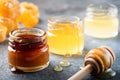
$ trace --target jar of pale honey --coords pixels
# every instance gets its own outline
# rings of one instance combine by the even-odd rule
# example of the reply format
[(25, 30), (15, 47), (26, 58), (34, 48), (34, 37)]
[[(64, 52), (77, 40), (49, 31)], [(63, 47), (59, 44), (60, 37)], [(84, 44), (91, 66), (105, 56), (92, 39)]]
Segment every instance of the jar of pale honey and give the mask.
[(85, 33), (90, 36), (97, 38), (108, 38), (115, 37), (118, 33), (119, 20), (118, 19), (118, 10), (116, 6), (112, 4), (104, 3), (101, 3), (97, 4), (91, 4), (87, 7), (85, 19), (84, 18), (84, 23)]
[(36, 28), (28, 28), (30, 29), (24, 28), (19, 29), (15, 30), (10, 33), (9, 41), (8, 52), (8, 61), (11, 71), (15, 73), (30, 72), (38, 71), (43, 69), (47, 67), (49, 63), (49, 49), (47, 43), (46, 32), (43, 31), (43, 30)]
[(82, 51), (84, 47), (84, 36), (82, 28), (82, 22), (78, 17), (72, 16), (58, 16), (54, 17), (51, 17), (48, 21), (48, 29), (47, 33), (48, 37), (48, 44), (50, 48), (50, 52), (54, 53), (55, 54), (66, 56), (69, 56), (67, 57), (74, 55), (81, 55), (82, 53)]

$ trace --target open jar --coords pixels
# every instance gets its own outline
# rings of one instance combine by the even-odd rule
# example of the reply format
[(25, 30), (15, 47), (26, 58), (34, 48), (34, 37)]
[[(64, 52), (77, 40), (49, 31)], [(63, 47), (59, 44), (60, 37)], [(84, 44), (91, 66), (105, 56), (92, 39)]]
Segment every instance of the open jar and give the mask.
[(118, 10), (116, 6), (112, 4), (104, 3), (100, 3), (102, 4), (91, 4), (87, 7), (86, 14), (84, 21), (85, 33), (90, 36), (97, 38), (108, 38), (115, 37), (118, 33), (119, 20), (118, 19)]
[(84, 47), (84, 35), (82, 27), (82, 23), (81, 19), (77, 18), (79, 17), (71, 16), (57, 16), (55, 17), (51, 17), (48, 21), (48, 29), (47, 33), (48, 37), (48, 44), (50, 48), (50, 52), (54, 53), (55, 54), (66, 56), (68, 57), (74, 55), (81, 55)]
[(41, 70), (47, 67), (49, 63), (49, 54), (48, 47), (46, 39), (46, 34), (43, 30), (35, 28), (28, 29), (26, 28), (23, 28), (15, 30), (10, 33), (9, 41), (8, 52), (8, 61), (11, 71), (15, 73), (28, 72), (32, 72)]

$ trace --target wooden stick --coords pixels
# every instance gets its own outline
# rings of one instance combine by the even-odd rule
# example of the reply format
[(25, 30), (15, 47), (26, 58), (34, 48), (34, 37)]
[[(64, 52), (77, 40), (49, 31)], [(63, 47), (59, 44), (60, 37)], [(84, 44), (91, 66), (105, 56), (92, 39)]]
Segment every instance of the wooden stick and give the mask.
[(91, 72), (92, 72), (93, 69), (91, 64), (88, 64), (88, 65), (83, 68), (83, 69), (79, 71), (74, 75), (67, 80), (81, 80), (87, 75)]

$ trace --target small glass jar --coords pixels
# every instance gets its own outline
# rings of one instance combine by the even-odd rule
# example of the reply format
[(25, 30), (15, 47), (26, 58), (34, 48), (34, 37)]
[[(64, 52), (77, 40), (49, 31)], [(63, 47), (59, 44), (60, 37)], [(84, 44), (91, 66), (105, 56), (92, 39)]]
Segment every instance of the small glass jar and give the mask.
[(70, 16), (57, 16), (55, 17), (51, 17), (48, 21), (48, 29), (47, 33), (48, 37), (48, 44), (50, 48), (50, 52), (54, 53), (59, 55), (68, 56), (68, 57), (74, 55), (81, 55), (82, 53), (82, 51), (84, 47), (84, 36), (82, 28), (82, 22), (78, 17)]
[(30, 72), (38, 71), (43, 69), (47, 67), (49, 63), (49, 52), (47, 43), (46, 38), (46, 34), (43, 30), (36, 28), (26, 29), (28, 28), (23, 28), (15, 30), (10, 33), (9, 41), (8, 52), (8, 61), (10, 68), (13, 73)]
[(112, 4), (104, 3), (102, 4), (91, 4), (87, 7), (86, 14), (84, 21), (85, 33), (90, 36), (97, 38), (108, 38), (115, 37), (118, 33), (119, 20), (118, 19), (118, 10), (116, 6)]

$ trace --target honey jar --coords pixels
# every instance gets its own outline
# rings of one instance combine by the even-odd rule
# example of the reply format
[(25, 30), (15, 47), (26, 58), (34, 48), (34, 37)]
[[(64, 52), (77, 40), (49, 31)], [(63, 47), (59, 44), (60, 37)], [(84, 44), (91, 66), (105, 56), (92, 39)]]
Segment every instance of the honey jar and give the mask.
[(104, 3), (100, 3), (98, 4), (91, 4), (87, 7), (86, 14), (84, 21), (85, 33), (90, 36), (97, 38), (111, 38), (117, 36), (118, 32), (119, 21), (118, 18), (118, 10), (116, 6), (112, 4)]
[(55, 54), (66, 56), (69, 56), (67, 57), (74, 55), (81, 55), (82, 53), (82, 51), (84, 47), (84, 36), (82, 27), (82, 23), (81, 19), (77, 18), (79, 17), (71, 16), (58, 16), (54, 17), (51, 17), (48, 21), (48, 29), (47, 33), (48, 37), (48, 44), (50, 48), (50, 52), (54, 53)]
[(49, 63), (49, 49), (47, 43), (46, 32), (43, 31), (43, 30), (36, 28), (20, 28), (15, 30), (10, 33), (9, 41), (8, 52), (8, 61), (10, 68), (13, 73), (17, 73), (28, 72), (33, 72), (41, 70), (47, 67)]

